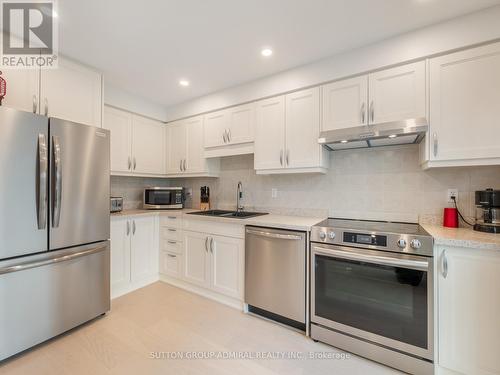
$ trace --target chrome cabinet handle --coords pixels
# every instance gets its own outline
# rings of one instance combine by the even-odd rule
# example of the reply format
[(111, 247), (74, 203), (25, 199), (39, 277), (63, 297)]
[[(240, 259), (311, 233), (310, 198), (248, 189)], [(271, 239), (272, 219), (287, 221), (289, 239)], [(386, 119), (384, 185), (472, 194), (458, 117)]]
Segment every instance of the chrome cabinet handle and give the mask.
[(47, 116), (48, 116), (48, 100), (46, 97), (44, 100), (44, 115)]
[(136, 224), (135, 220), (133, 220), (132, 227), (132, 234), (135, 235), (136, 231)]
[(127, 226), (126, 235), (129, 236), (130, 232), (130, 221), (127, 220)]
[(205, 249), (208, 254), (208, 243), (209, 237), (207, 236), (205, 240)]
[(361, 117), (361, 123), (364, 124), (365, 122), (365, 107), (366, 103), (364, 101), (361, 106), (361, 111), (360, 109)]
[(56, 228), (59, 227), (60, 217), (61, 212), (62, 192), (62, 172), (61, 149), (60, 140), (58, 136), (53, 136), (52, 139), (53, 150), (54, 166), (54, 171), (53, 175), (54, 181), (53, 187), (54, 191), (53, 198), (53, 204), (52, 227)]
[(131, 164), (132, 166), (130, 155), (128, 158), (128, 170), (132, 169), (131, 168)]
[(224, 130), (222, 137), (223, 135), (223, 139), (224, 143), (227, 143), (227, 139), (225, 138), (227, 137), (226, 130)]
[(187, 169), (187, 164), (186, 159), (184, 159), (183, 164), (183, 170), (186, 171)]
[(177, 244), (177, 242), (176, 241), (168, 240), (167, 242), (170, 244)]
[(442, 257), (442, 274), (443, 278), (447, 278), (448, 272), (448, 263), (446, 255), (446, 250), (443, 250)]
[(168, 231), (172, 232), (176, 232), (176, 229), (170, 228), (168, 228)]
[(172, 258), (176, 258), (176, 255), (171, 254), (167, 254), (168, 257)]
[(181, 158), (179, 166), (179, 170), (182, 171), (182, 160)]
[(213, 238), (211, 236), (210, 238), (210, 251), (213, 255), (214, 249), (214, 244), (215, 242)]
[(433, 152), (435, 157), (437, 156), (438, 150), (438, 140), (437, 133), (434, 133), (433, 136)]
[(286, 163), (289, 167), (289, 149), (287, 149), (286, 152), (286, 156), (285, 161), (286, 159)]
[(283, 165), (283, 150), (281, 150), (280, 153), (280, 163), (282, 167)]
[(374, 120), (374, 104), (373, 99), (370, 104), (370, 111), (371, 121), (373, 124)]
[(37, 112), (37, 108), (38, 104), (37, 101), (37, 97), (34, 93), (33, 98), (33, 113), (36, 113)]
[(169, 216), (166, 218), (171, 219), (173, 219), (174, 220), (178, 218), (175, 216)]
[(136, 165), (137, 165), (136, 161), (136, 157), (134, 155), (133, 160), (133, 170), (136, 170)]
[(231, 129), (228, 129), (227, 132), (228, 143), (232, 142), (231, 141)]
[(46, 229), (47, 213), (47, 184), (48, 162), (47, 147), (46, 138), (44, 134), (38, 134), (38, 167), (39, 171), (37, 184), (38, 182), (37, 210), (38, 208), (38, 229)]

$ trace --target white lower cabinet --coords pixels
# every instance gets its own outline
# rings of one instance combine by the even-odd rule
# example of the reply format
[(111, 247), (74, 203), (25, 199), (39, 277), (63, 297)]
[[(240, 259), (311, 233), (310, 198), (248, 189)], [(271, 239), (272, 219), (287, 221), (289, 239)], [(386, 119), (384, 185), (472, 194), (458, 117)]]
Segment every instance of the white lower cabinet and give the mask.
[(168, 251), (162, 250), (160, 253), (160, 273), (174, 278), (182, 278), (182, 255)]
[(112, 217), (111, 222), (111, 296), (114, 298), (146, 285), (158, 279), (158, 245), (157, 216), (151, 216), (123, 216)]
[(438, 264), (436, 268), (437, 291), (438, 353), (438, 374), (456, 374), (489, 375), (500, 373), (500, 321), (499, 317), (500, 305), (500, 294), (498, 290), (500, 283), (500, 249), (491, 250), (447, 247), (439, 247), (436, 260)]
[(186, 231), (184, 234), (184, 256), (185, 260), (183, 270), (183, 278), (187, 281), (193, 284), (208, 288), (210, 287), (210, 256), (208, 248), (209, 234)]

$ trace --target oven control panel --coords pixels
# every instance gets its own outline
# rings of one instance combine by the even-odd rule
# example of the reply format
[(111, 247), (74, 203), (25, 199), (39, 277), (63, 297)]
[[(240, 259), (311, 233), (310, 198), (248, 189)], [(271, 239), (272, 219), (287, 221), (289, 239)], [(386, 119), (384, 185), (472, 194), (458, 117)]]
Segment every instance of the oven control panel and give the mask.
[(367, 234), (362, 233), (344, 232), (343, 235), (343, 242), (347, 243), (351, 243), (365, 245), (370, 245), (382, 247), (387, 247), (387, 236), (383, 235)]

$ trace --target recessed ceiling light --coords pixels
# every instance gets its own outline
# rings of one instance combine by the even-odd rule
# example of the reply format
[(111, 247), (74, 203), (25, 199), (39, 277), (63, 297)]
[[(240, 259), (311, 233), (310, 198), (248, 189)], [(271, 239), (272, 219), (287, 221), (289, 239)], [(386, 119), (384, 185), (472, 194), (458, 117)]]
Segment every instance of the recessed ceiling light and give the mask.
[(395, 134), (391, 134), (393, 135), (389, 135), (388, 138), (395, 138), (398, 136)]
[(341, 140), (341, 143), (345, 143), (344, 144), (349, 142), (346, 140)]
[(272, 49), (269, 48), (265, 48), (261, 50), (261, 54), (262, 56), (267, 57), (271, 56), (273, 53)]
[(182, 79), (180, 80), (179, 81), (179, 85), (185, 87), (189, 86), (190, 84), (190, 82), (188, 80)]

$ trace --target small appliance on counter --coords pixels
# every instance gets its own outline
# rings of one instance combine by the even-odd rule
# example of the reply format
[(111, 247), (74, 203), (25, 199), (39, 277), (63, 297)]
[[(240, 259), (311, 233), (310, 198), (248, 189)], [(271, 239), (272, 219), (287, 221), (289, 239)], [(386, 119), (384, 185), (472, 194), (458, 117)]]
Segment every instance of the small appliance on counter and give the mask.
[(111, 197), (110, 200), (110, 212), (113, 213), (121, 212), (123, 209), (123, 198), (121, 197)]
[(476, 223), (473, 228), (477, 231), (492, 233), (500, 233), (500, 190), (495, 190), (490, 188), (485, 190), (475, 192), (476, 218)]
[(205, 211), (210, 210), (210, 190), (208, 186), (202, 186), (200, 189), (200, 209), (201, 211)]
[(175, 209), (182, 209), (184, 205), (184, 196), (182, 187), (148, 187), (144, 189), (143, 202), (143, 208), (146, 209), (166, 210)]

